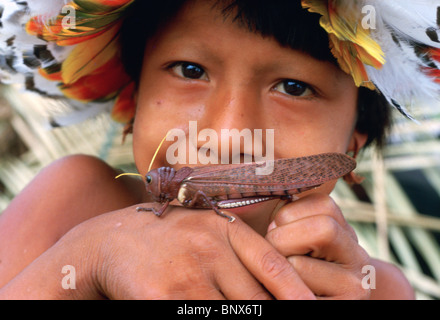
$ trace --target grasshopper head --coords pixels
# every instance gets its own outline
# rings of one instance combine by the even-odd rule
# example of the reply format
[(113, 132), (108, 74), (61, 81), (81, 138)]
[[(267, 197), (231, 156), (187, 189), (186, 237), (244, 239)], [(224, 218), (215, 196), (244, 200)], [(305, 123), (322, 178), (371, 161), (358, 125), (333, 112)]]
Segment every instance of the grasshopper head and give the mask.
[(157, 169), (153, 170), (152, 170), (146, 174), (145, 179), (146, 190), (147, 194), (148, 202), (160, 202), (160, 195), (161, 191), (160, 184), (160, 176), (158, 173)]
[(175, 174), (175, 170), (169, 167), (163, 167), (161, 168), (152, 170), (147, 173), (145, 177), (146, 184), (147, 198), (149, 202), (160, 202), (162, 203), (173, 199), (173, 198), (168, 191), (168, 187), (173, 178)]

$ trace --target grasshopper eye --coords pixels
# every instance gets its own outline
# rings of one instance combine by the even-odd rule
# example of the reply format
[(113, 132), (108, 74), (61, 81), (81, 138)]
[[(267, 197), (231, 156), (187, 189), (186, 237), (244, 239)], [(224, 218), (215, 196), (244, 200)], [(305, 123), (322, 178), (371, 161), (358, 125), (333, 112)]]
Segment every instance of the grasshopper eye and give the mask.
[(149, 185), (151, 183), (153, 179), (152, 178), (149, 174), (147, 177), (146, 175), (146, 181)]

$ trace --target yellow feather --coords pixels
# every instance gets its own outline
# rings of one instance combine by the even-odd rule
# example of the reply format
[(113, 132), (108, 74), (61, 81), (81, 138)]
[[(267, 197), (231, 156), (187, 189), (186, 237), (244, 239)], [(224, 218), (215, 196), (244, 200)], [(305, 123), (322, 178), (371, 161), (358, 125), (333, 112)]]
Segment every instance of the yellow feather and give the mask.
[(352, 75), (357, 86), (364, 86), (374, 90), (375, 86), (370, 81), (364, 65), (369, 65), (379, 69), (386, 63), (385, 55), (381, 47), (371, 36), (370, 31), (364, 28), (360, 25), (361, 20), (360, 11), (356, 5), (350, 6), (343, 6), (336, 0), (330, 0), (326, 1), (320, 0), (302, 0), (302, 5), (311, 12), (317, 13), (321, 14), (320, 25), (326, 30), (329, 35), (330, 43), (333, 53), (338, 60), (341, 69), (347, 73)]
[(93, 41), (93, 45), (92, 48), (87, 41), (76, 46), (62, 65), (62, 77), (64, 84), (70, 84), (75, 82), (85, 75), (90, 75), (95, 70), (102, 66), (115, 56), (118, 50), (117, 35), (120, 26), (116, 26), (99, 36)]

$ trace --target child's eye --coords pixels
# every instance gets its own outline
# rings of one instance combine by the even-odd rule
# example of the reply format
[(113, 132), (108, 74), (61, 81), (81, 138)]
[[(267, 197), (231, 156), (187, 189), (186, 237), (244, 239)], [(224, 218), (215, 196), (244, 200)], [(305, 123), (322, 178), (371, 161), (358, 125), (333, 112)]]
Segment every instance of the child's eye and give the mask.
[(196, 64), (188, 62), (177, 62), (168, 67), (175, 73), (175, 74), (181, 77), (189, 79), (202, 80), (207, 80), (208, 78), (206, 73), (204, 69), (200, 66)]
[(276, 85), (273, 89), (274, 90), (291, 96), (300, 97), (308, 96), (314, 93), (313, 92), (313, 91), (309, 85), (303, 82), (295, 80), (284, 80)]

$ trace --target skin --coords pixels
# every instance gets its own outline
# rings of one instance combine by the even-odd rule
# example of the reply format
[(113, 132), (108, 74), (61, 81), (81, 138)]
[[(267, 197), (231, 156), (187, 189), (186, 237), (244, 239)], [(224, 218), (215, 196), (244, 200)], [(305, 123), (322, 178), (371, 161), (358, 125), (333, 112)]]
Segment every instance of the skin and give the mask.
[[(334, 186), (334, 181), (305, 194), (299, 200), (284, 206), (278, 200), (227, 211), (238, 218), (233, 224), (207, 210), (191, 210), (172, 205), (160, 219), (149, 213), (136, 212), (137, 203), (146, 208), (143, 182), (126, 177), (115, 181), (116, 172), (101, 161), (87, 156), (72, 156), (58, 161), (42, 171), (24, 191), (16, 197), (0, 218), (0, 298), (29, 298), (56, 299), (60, 298), (171, 299), (383, 299), (412, 299), (414, 294), (407, 281), (396, 267), (373, 259), (359, 246), (355, 233), (329, 195)], [(188, 121), (197, 121), (199, 130), (209, 128), (219, 131), (226, 128), (275, 129), (275, 158), (287, 158), (327, 152), (348, 152), (365, 143), (366, 137), (355, 131), (357, 89), (349, 76), (330, 63), (318, 61), (303, 53), (282, 47), (275, 40), (252, 33), (226, 19), (206, 1), (195, 1), (185, 6), (178, 16), (147, 43), (134, 128), (134, 153), (139, 172), (144, 175), (160, 141), (171, 127), (188, 130)], [(77, 271), (77, 290), (64, 290), (61, 286), (63, 265), (74, 265)], [(377, 290), (362, 289), (362, 268), (365, 264), (375, 266), (377, 274)], [(295, 95), (288, 94), (284, 85), (286, 79), (308, 83)], [(154, 167), (167, 165), (164, 145), (156, 158)], [(188, 63), (204, 70), (187, 77)]]

